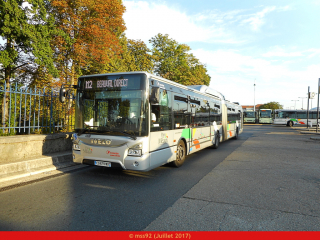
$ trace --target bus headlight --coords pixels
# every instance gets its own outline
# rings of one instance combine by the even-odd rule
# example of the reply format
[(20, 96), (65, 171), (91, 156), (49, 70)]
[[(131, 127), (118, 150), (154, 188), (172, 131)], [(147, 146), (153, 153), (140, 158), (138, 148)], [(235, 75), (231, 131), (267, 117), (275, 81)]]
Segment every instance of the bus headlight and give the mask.
[(139, 149), (129, 149), (128, 154), (128, 156), (136, 156), (140, 157), (142, 154), (142, 150), (141, 149), (137, 150)]
[(76, 144), (73, 144), (73, 150), (80, 151), (80, 145)]
[(141, 157), (142, 155), (142, 147), (143, 147), (142, 143), (139, 143), (133, 146), (134, 147), (129, 148), (128, 152), (128, 156), (134, 156)]

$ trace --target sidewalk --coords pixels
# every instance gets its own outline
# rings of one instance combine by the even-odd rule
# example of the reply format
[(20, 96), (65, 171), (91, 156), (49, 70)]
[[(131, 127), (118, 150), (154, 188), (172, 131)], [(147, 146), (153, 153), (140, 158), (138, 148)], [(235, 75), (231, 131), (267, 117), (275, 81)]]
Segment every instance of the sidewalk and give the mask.
[[(246, 141), (177, 201), (154, 221), (146, 227), (144, 231), (320, 231), (320, 207), (319, 203), (320, 195), (319, 187), (320, 181), (320, 146), (318, 141), (310, 140), (310, 136), (300, 134), (296, 129), (270, 129), (271, 132), (259, 132), (256, 128), (251, 131), (253, 136)], [(248, 127), (246, 133), (250, 131)]]
[(72, 162), (72, 151), (65, 151), (63, 152), (55, 153), (17, 161), (13, 159), (13, 160), (8, 163), (0, 163), (0, 189), (6, 187), (13, 185), (20, 184), (24, 182), (28, 182), (37, 179), (73, 170), (84, 166), (78, 165)]

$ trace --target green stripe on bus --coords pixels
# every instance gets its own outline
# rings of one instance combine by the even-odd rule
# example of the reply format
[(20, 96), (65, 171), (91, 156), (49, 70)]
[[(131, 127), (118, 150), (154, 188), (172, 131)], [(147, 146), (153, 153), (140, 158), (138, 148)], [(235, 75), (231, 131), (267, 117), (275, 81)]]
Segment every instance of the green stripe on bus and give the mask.
[(185, 138), (186, 139), (191, 139), (191, 133), (190, 128), (186, 129), (183, 129), (182, 134), (181, 136)]
[(298, 120), (296, 119), (289, 119), (292, 121), (298, 122)]

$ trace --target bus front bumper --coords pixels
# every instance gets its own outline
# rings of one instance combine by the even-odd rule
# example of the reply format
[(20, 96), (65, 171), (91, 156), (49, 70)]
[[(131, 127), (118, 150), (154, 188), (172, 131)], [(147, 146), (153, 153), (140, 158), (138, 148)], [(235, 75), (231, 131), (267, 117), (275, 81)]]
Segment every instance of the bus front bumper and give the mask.
[(145, 171), (149, 171), (151, 169), (150, 164), (150, 154), (148, 153), (144, 154), (140, 157), (128, 156), (126, 156), (123, 162), (119, 160), (110, 159), (91, 156), (88, 158), (81, 155), (81, 151), (77, 151), (73, 150), (73, 162), (81, 164), (85, 164), (89, 165), (100, 166), (110, 168), (116, 167), (120, 167), (125, 170)]

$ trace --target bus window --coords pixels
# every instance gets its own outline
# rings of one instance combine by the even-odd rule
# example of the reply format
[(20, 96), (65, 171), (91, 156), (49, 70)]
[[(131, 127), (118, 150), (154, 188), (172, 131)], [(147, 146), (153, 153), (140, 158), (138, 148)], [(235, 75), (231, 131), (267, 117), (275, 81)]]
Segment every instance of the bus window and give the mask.
[(307, 119), (307, 112), (297, 112), (297, 118), (300, 119)]
[(221, 119), (222, 119), (221, 117), (220, 104), (219, 104), (215, 102), (211, 102), (209, 103), (210, 105), (210, 125), (214, 124), (212, 123), (215, 122), (218, 124), (221, 124)]
[(195, 126), (209, 126), (209, 119), (210, 109), (206, 102), (202, 101), (200, 102), (199, 100), (199, 104), (203, 103), (202, 104), (200, 107), (200, 105), (195, 108), (195, 116), (191, 118), (195, 121), (194, 122)]
[(279, 117), (282, 118), (296, 118), (296, 111), (290, 111), (286, 112), (279, 112)]
[(188, 110), (188, 100), (187, 96), (183, 95), (177, 95), (177, 93), (174, 97), (173, 109), (174, 117), (174, 128), (188, 128), (190, 123), (190, 113)]
[(160, 100), (159, 104), (151, 105), (151, 114), (156, 117), (155, 118), (151, 123), (151, 131), (159, 131), (170, 130), (172, 129), (172, 125), (171, 104), (171, 92), (169, 92), (164, 89), (160, 89)]

